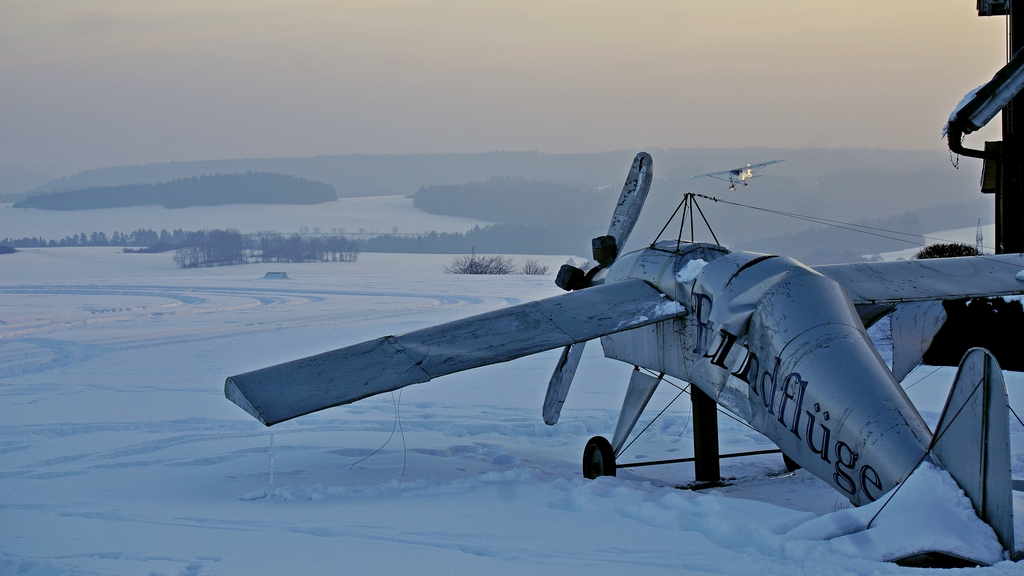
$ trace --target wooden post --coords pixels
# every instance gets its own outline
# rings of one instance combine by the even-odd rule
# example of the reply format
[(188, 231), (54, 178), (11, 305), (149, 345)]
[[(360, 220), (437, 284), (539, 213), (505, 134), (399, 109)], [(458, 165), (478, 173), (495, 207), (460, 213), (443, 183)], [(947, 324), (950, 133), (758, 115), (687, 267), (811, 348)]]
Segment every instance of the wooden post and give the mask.
[[(1002, 167), (1002, 185), (996, 194), (996, 253), (1017, 253), (1024, 252), (1024, 175), (1021, 170), (1024, 165), (1024, 95), (1018, 95), (1002, 111), (1003, 148), (1004, 160)], [(1014, 18), (1014, 2), (1008, 2), (1007, 13), (1009, 35), (1008, 42), (1008, 58), (1024, 47), (1024, 11), (1019, 18)]]
[(690, 385), (692, 411), (695, 466), (695, 481), (716, 482), (721, 479), (719, 460), (719, 448), (717, 414), (717, 405), (713, 399), (695, 386)]

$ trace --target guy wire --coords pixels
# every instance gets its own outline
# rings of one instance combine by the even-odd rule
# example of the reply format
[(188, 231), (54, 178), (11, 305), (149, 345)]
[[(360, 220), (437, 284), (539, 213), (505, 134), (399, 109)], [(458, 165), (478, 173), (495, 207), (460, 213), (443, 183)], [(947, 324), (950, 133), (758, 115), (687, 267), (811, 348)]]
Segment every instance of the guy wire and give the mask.
[[(899, 238), (871, 232), (867, 230), (874, 230), (887, 233), (914, 237), (946, 243), (963, 244), (954, 241), (933, 236), (903, 232), (876, 227), (839, 221), (818, 217), (809, 216), (734, 202), (700, 194), (694, 194), (696, 196), (716, 202), (747, 208), (815, 223), (902, 242), (916, 246), (924, 246), (925, 244), (919, 241)], [(975, 257), (996, 263), (1016, 267), (1016, 264), (991, 258), (986, 255), (979, 255)]]

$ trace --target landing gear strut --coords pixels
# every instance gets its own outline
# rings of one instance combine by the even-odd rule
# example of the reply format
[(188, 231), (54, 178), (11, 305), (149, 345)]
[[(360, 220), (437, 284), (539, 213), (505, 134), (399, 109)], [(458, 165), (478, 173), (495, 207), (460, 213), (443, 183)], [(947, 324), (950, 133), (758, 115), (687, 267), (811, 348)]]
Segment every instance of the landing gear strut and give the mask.
[[(698, 388), (691, 387), (691, 400), (693, 420), (694, 457), (665, 460), (638, 462), (631, 462), (617, 466), (615, 450), (609, 440), (601, 436), (592, 437), (587, 443), (583, 455), (583, 476), (588, 479), (594, 479), (600, 476), (616, 476), (616, 468), (633, 468), (647, 466), (689, 462), (694, 462), (695, 480), (700, 483), (719, 483), (721, 480), (719, 459), (781, 453), (780, 449), (771, 449), (723, 454), (719, 452), (717, 406), (714, 400)], [(783, 458), (787, 469), (791, 472), (801, 468), (798, 464), (783, 453)], [(624, 440), (635, 420), (627, 420), (627, 427), (622, 439)], [(616, 442), (620, 433), (617, 425)], [(639, 410), (647, 403), (645, 399)]]
[(609, 441), (605, 438), (601, 436), (595, 436), (588, 441), (583, 453), (583, 474), (586, 479), (594, 479), (600, 476), (616, 476), (616, 464), (614, 451)]

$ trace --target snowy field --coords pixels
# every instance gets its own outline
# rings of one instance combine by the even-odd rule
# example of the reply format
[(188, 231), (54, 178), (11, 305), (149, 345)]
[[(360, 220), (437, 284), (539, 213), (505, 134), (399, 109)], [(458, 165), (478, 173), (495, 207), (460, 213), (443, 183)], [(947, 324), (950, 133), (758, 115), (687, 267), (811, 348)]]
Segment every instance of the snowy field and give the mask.
[(161, 206), (145, 206), (122, 208), (73, 211), (61, 211), (15, 208), (10, 204), (0, 204), (0, 238), (42, 237), (55, 240), (81, 233), (103, 232), (109, 236), (114, 231), (125, 233), (141, 228), (172, 231), (178, 228), (187, 230), (236, 228), (242, 232), (275, 231), (282, 233), (297, 233), (302, 228), (318, 228), (325, 233), (341, 228), (347, 233), (391, 233), (395, 226), (400, 233), (451, 232), (465, 232), (477, 225), (486, 226), (489, 222), (459, 217), (428, 214), (414, 207), (412, 198), (401, 196), (346, 198), (315, 205), (264, 205), (258, 204), (193, 207), (168, 209)]
[[(976, 241), (977, 226), (927, 233), (924, 240), (929, 244), (942, 243), (960, 243), (975, 247)], [(883, 260), (889, 261), (902, 259), (906, 260), (913, 259), (917, 253), (921, 250), (921, 246), (914, 247), (880, 254)], [(988, 254), (994, 254), (995, 230), (995, 224), (982, 225), (983, 245), (983, 253)]]
[[(722, 461), (730, 486), (697, 492), (673, 488), (694, 478), (691, 464), (620, 470), (620, 477), (585, 481), (580, 472), (580, 455), (589, 436), (611, 434), (631, 367), (602, 358), (599, 345), (589, 345), (557, 426), (544, 426), (539, 412), (557, 351), (447, 377), (266, 428), (223, 397), (224, 377), (286, 360), (560, 293), (550, 276), (467, 277), (441, 274), (451, 256), (362, 254), (357, 263), (261, 264), (180, 271), (167, 254), (122, 254), (115, 248), (28, 249), (0, 260), (0, 574), (666, 574), (917, 574), (923, 571), (874, 561), (819, 528), (855, 514), (838, 494), (805, 472), (786, 473), (778, 454)], [(692, 456), (689, 404), (684, 394), (625, 453), (620, 462)], [(934, 423), (955, 370), (920, 367), (903, 382), (913, 400)], [(772, 448), (764, 437), (721, 415), (721, 447), (725, 452)], [(679, 394), (676, 388), (662, 385), (638, 426), (638, 431)], [(963, 570), (972, 574), (1024, 574), (1024, 565), (1002, 562), (990, 568)], [(1011, 403), (1024, 414), (1024, 379), (1008, 374)], [(1014, 423), (1014, 477), (1024, 477), (1022, 430)], [(0, 228), (8, 235), (50, 235), (50, 231)], [(180, 226), (141, 220), (112, 228)], [(537, 257), (554, 271), (567, 257)], [(289, 280), (262, 280), (268, 271), (287, 271)], [(97, 222), (82, 229), (105, 229)]]

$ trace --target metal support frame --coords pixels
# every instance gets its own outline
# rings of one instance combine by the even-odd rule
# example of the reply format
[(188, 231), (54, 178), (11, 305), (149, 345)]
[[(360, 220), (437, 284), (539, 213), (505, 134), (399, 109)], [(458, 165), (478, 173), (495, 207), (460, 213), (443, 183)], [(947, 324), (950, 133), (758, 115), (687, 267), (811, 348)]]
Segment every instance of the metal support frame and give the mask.
[[(633, 443), (625, 444), (626, 440), (664, 375), (647, 374), (638, 367), (634, 368), (619, 417), (612, 443), (602, 437), (594, 437), (591, 442), (598, 440), (608, 444), (608, 457), (614, 470), (629, 468), (693, 462), (695, 466), (694, 475), (695, 481), (705, 483), (721, 483), (720, 459), (783, 453), (779, 448), (720, 454), (718, 430), (718, 403), (694, 384), (681, 389), (679, 393), (633, 440), (637, 440), (675, 401), (682, 393), (688, 393), (691, 401), (691, 414), (693, 430), (694, 456), (685, 458), (620, 463), (615, 460)], [(585, 455), (584, 470), (586, 475), (587, 465)], [(608, 475), (616, 475), (612, 472), (603, 472)]]
[[(769, 449), (722, 454), (719, 453), (718, 429), (718, 406), (712, 398), (694, 385), (687, 388), (691, 399), (694, 445), (694, 457), (649, 461), (642, 461), (626, 463), (615, 463), (615, 469), (695, 462), (695, 480), (699, 482), (717, 482), (721, 480), (720, 459), (754, 456), (781, 453), (779, 449)], [(622, 434), (619, 428), (623, 428), (623, 423), (619, 422), (616, 433), (617, 438)], [(615, 457), (619, 456), (623, 450), (615, 445)], [(625, 412), (629, 397), (629, 392), (622, 411)], [(635, 417), (629, 420), (635, 423)], [(640, 372), (633, 372), (635, 377)], [(631, 388), (634, 381), (631, 377)], [(658, 381), (664, 375), (659, 375)]]
[(690, 233), (690, 243), (695, 243), (694, 218), (694, 212), (699, 213), (705, 225), (712, 236), (716, 244), (720, 243), (705, 215), (696, 201), (697, 195), (705, 198), (709, 197), (692, 193), (685, 193), (683, 198), (650, 245), (653, 248), (681, 208), (682, 213), (679, 230), (677, 237), (677, 251), (681, 245), (687, 218), (689, 215)]
[[(670, 464), (679, 463), (695, 462), (696, 458), (695, 457), (684, 458), (652, 461), (645, 461), (622, 464), (616, 463), (616, 469)], [(722, 454), (717, 457), (721, 459), (743, 457), (781, 453), (780, 449), (768, 449), (762, 450)]]

